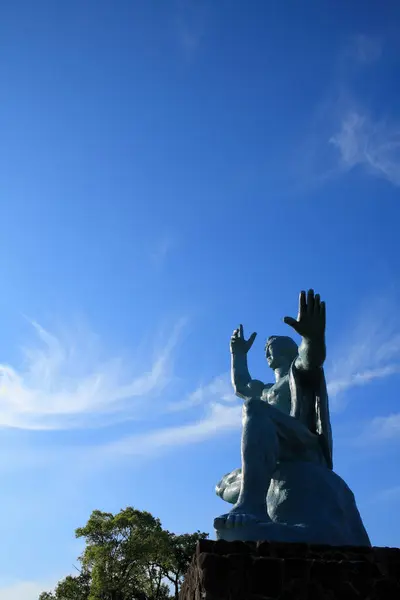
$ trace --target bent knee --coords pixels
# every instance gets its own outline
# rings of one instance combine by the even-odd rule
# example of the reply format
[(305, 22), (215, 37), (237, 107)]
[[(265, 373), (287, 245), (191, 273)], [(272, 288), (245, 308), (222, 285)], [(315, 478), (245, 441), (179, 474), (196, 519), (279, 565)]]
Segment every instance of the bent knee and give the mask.
[(243, 405), (243, 413), (247, 415), (258, 414), (268, 414), (269, 404), (263, 400), (257, 397), (251, 397), (253, 398), (246, 399)]

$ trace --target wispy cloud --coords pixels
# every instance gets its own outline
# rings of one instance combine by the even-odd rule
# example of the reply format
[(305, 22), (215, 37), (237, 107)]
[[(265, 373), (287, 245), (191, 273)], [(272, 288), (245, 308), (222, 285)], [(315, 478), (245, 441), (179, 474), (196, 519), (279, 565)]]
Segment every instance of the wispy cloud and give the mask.
[[(383, 58), (384, 41), (379, 37), (359, 34), (349, 37), (337, 55), (336, 63), (332, 64), (332, 77), (331, 82), (317, 106), (302, 145), (302, 153), (296, 152), (299, 181), (306, 179), (306, 188), (324, 184), (356, 168), (371, 176), (381, 177), (396, 186), (400, 185), (400, 121), (392, 116), (392, 110), (386, 110), (382, 103), (381, 95), (379, 101), (379, 116), (376, 115), (372, 94), (369, 94), (369, 101), (366, 105), (364, 87), (360, 92), (358, 86), (360, 79), (370, 84), (371, 90)], [(375, 86), (380, 91), (383, 82), (379, 79), (379, 85)], [(392, 53), (397, 52), (397, 46), (393, 45)]]
[(362, 443), (381, 442), (396, 440), (400, 440), (400, 413), (394, 413), (387, 416), (377, 417), (371, 420), (364, 428), (360, 436), (358, 441)]
[[(165, 449), (189, 444), (198, 443), (216, 435), (223, 430), (227, 431), (240, 428), (241, 422), (241, 405), (228, 405), (216, 402), (208, 405), (206, 416), (194, 422), (151, 431), (140, 435), (129, 436), (101, 447), (100, 452), (105, 457), (114, 458), (118, 456), (137, 456), (150, 457)], [(95, 455), (98, 456), (98, 450)]]
[[(361, 311), (353, 330), (337, 344), (333, 352), (334, 359), (330, 364), (327, 371), (328, 387), (333, 411), (343, 409), (347, 404), (351, 396), (349, 392), (356, 387), (366, 386), (377, 380), (383, 380), (400, 374), (400, 323), (397, 317), (397, 303), (393, 296), (388, 295), (369, 299), (368, 307)], [(400, 439), (400, 413), (394, 413), (389, 415), (378, 416), (361, 425), (359, 432), (353, 440), (355, 444), (368, 444)]]
[(233, 392), (229, 374), (226, 374), (215, 377), (210, 383), (200, 385), (183, 400), (173, 402), (167, 405), (167, 411), (172, 412), (186, 410), (205, 403), (212, 404), (219, 401), (226, 402), (238, 401)]
[[(95, 427), (147, 417), (147, 431), (117, 439), (92, 450), (96, 455), (105, 452), (109, 455), (152, 455), (162, 449), (201, 441), (215, 435), (220, 431), (240, 428), (241, 403), (233, 394), (228, 373), (215, 377), (211, 381), (200, 384), (191, 392), (183, 394), (173, 383), (177, 381), (174, 374), (174, 352), (183, 324), (179, 322), (163, 345), (158, 347), (153, 360), (148, 360), (133, 372), (121, 358), (100, 360), (96, 348), (98, 343), (88, 336), (82, 338), (55, 336), (34, 323), (39, 344), (25, 349), (25, 362), (22, 369), (0, 363), (0, 425), (26, 429), (66, 429), (78, 427)], [(333, 359), (327, 369), (328, 388), (334, 410), (346, 404), (347, 392), (357, 386), (365, 386), (377, 379), (383, 379), (400, 373), (400, 329), (396, 321), (390, 323), (388, 315), (397, 313), (386, 301), (375, 301), (361, 317), (353, 332), (332, 352)], [(377, 418), (370, 426), (371, 435), (387, 438), (397, 430), (398, 418), (394, 416)], [(169, 427), (156, 426), (154, 414), (168, 415)], [(182, 415), (184, 411), (189, 417), (189, 423), (186, 416), (182, 425)], [(66, 453), (60, 448), (61, 459)], [(41, 450), (37, 447), (39, 459)]]
[[(240, 428), (241, 418), (241, 402), (234, 396), (228, 373), (214, 377), (211, 381), (200, 384), (191, 392), (181, 393), (174, 372), (174, 360), (175, 348), (184, 324), (183, 320), (177, 323), (163, 345), (157, 347), (153, 360), (141, 361), (135, 370), (119, 357), (100, 360), (99, 340), (86, 332), (76, 331), (67, 335), (54, 335), (36, 323), (31, 324), (36, 335), (34, 343), (24, 348), (24, 362), (22, 368), (0, 363), (0, 427), (33, 430), (51, 430), (101, 427), (134, 419), (146, 419), (147, 432), (117, 438), (110, 442), (97, 442), (90, 446), (77, 443), (70, 447), (64, 445), (49, 453), (48, 446), (31, 442), (20, 445), (12, 461), (5, 458), (1, 461), (1, 468), (6, 469), (29, 465), (39, 466), (69, 462), (76, 464), (75, 458), (79, 456), (78, 467), (85, 469), (89, 461), (92, 465), (99, 464), (107, 457), (111, 460), (124, 455), (150, 457), (166, 449), (199, 442), (216, 435), (218, 431)], [(160, 414), (166, 416), (173, 424), (167, 427), (156, 423)], [(181, 413), (188, 413), (190, 421), (182, 424)]]
[(370, 173), (384, 178), (395, 185), (400, 185), (400, 124), (386, 120), (380, 121), (371, 119), (367, 115), (356, 110), (350, 110), (343, 117), (339, 131), (330, 138), (330, 143), (336, 147), (340, 155), (340, 162), (342, 167), (349, 170), (357, 166), (363, 167)]
[[(153, 360), (146, 364), (137, 357), (136, 368), (129, 367), (121, 358), (117, 357), (101, 360), (95, 340), (90, 336), (83, 335), (58, 337), (50, 333), (36, 323), (32, 323), (38, 339), (34, 345), (24, 349), (24, 364), (22, 368), (0, 363), (0, 426), (28, 429), (58, 429), (98, 425), (106, 418), (108, 422), (135, 416), (139, 411), (146, 396), (160, 394), (173, 379), (173, 351), (183, 325), (183, 321), (177, 323), (169, 337), (156, 351)], [(128, 407), (126, 401), (136, 399), (136, 403), (130, 402)]]
[(386, 378), (400, 373), (400, 325), (396, 316), (396, 301), (392, 298), (383, 296), (369, 299), (368, 307), (361, 311), (353, 328), (338, 342), (332, 352), (334, 358), (328, 365), (327, 374), (329, 394), (333, 402), (333, 408), (339, 408), (343, 403), (346, 392), (355, 387), (364, 386), (378, 379)]
[[(361, 309), (353, 330), (346, 334), (331, 351), (333, 358), (327, 366), (328, 389), (333, 411), (345, 407), (350, 396), (348, 392), (357, 387), (371, 385), (375, 380), (388, 378), (400, 374), (400, 324), (396, 316), (396, 302), (390, 295), (379, 297), (369, 298), (365, 310)], [(201, 385), (182, 400), (167, 405), (167, 411), (172, 412), (192, 409), (201, 406), (204, 416), (197, 420), (184, 425), (150, 431), (140, 436), (131, 436), (106, 446), (106, 455), (153, 455), (166, 448), (200, 442), (224, 430), (241, 429), (241, 403), (233, 394), (228, 373), (213, 379), (210, 383)], [(400, 426), (400, 417), (394, 416), (380, 417), (369, 425), (369, 430), (375, 439), (392, 437)]]
[(334, 379), (327, 384), (329, 395), (334, 398), (352, 388), (366, 385), (377, 379), (381, 379), (396, 374), (400, 374), (400, 365), (393, 364), (383, 367), (356, 372), (343, 379)]

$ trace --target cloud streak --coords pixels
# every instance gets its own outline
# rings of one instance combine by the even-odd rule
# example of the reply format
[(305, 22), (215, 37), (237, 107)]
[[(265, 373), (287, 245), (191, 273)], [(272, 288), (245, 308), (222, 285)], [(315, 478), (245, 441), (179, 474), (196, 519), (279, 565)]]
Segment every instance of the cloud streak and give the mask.
[(212, 404), (219, 401), (226, 402), (235, 402), (237, 399), (233, 392), (229, 374), (226, 374), (215, 377), (210, 383), (200, 385), (196, 390), (192, 392), (183, 400), (170, 403), (167, 407), (167, 412), (173, 412), (185, 410), (207, 403)]
[(377, 379), (381, 379), (396, 374), (400, 374), (400, 364), (393, 364), (378, 368), (354, 373), (343, 379), (335, 379), (327, 384), (329, 395), (335, 399), (339, 394), (344, 393), (354, 387), (358, 387), (366, 385)]
[[(400, 331), (396, 318), (391, 322), (387, 315), (395, 315), (394, 302), (385, 297), (369, 299), (368, 308), (360, 312), (360, 316), (352, 332), (334, 348), (332, 354), (337, 356), (327, 367), (328, 390), (333, 411), (338, 410), (346, 405), (349, 399), (348, 393), (354, 388), (369, 385), (375, 381), (382, 380), (400, 374)], [(168, 405), (167, 409), (170, 413), (202, 407), (204, 414), (199, 420), (183, 425), (153, 430), (144, 434), (127, 437), (107, 445), (102, 451), (109, 456), (152, 456), (165, 449), (201, 442), (224, 431), (239, 430), (241, 425), (241, 403), (232, 392), (228, 373), (215, 378), (210, 383), (200, 386), (183, 400)], [(393, 415), (374, 419), (368, 426), (368, 436), (375, 441), (392, 438), (400, 433), (400, 417)], [(381, 319), (376, 315), (382, 315)]]
[[(129, 367), (119, 357), (100, 360), (92, 337), (79, 336), (62, 339), (48, 332), (37, 323), (32, 323), (38, 339), (35, 345), (24, 350), (24, 367), (19, 369), (6, 364), (0, 364), (0, 426), (27, 429), (65, 429), (105, 424), (135, 416), (143, 406), (143, 400), (150, 395), (159, 395), (173, 379), (173, 351), (184, 323), (180, 321), (175, 327), (163, 347), (158, 349), (153, 360), (140, 371)], [(126, 404), (135, 398), (137, 403)]]
[[(368, 309), (362, 311), (353, 331), (337, 345), (336, 353), (339, 357), (333, 361), (327, 371), (328, 387), (333, 411), (344, 408), (349, 400), (349, 391), (354, 388), (368, 385), (378, 380), (383, 380), (400, 374), (400, 324), (396, 316), (396, 302), (392, 297), (370, 299)], [(357, 445), (392, 441), (400, 438), (400, 413), (374, 417), (363, 425), (355, 441)]]
[[(101, 361), (96, 353), (97, 342), (87, 336), (83, 339), (56, 337), (34, 323), (39, 344), (25, 350), (25, 363), (21, 370), (6, 364), (0, 364), (0, 425), (7, 427), (42, 430), (96, 427), (148, 417), (150, 428), (147, 432), (124, 437), (87, 450), (91, 456), (106, 454), (110, 456), (134, 455), (138, 456), (153, 455), (162, 449), (200, 442), (221, 432), (240, 428), (241, 402), (234, 397), (228, 373), (216, 377), (209, 382), (198, 386), (194, 391), (177, 398), (173, 365), (174, 350), (184, 322), (178, 322), (170, 337), (142, 371), (127, 369), (120, 357)], [(374, 301), (372, 309), (363, 314), (353, 332), (337, 348), (336, 357), (327, 368), (328, 389), (333, 410), (338, 410), (346, 404), (349, 390), (400, 374), (400, 333), (396, 322), (390, 324), (386, 316), (380, 322), (376, 315), (396, 314), (385, 301)], [(375, 439), (388, 439), (396, 435), (398, 430), (398, 416), (378, 417), (369, 427), (369, 435)], [(170, 427), (154, 427), (154, 414), (167, 416), (174, 421)], [(189, 413), (190, 422), (183, 424), (173, 414)], [(60, 457), (65, 456), (65, 450), (60, 449)]]
[[(353, 170), (358, 169), (365, 174), (383, 179), (396, 186), (400, 186), (400, 122), (391, 116), (392, 110), (385, 112), (381, 99), (382, 92), (379, 99), (380, 117), (374, 113), (373, 99), (365, 106), (365, 85), (358, 92), (360, 76), (374, 89), (373, 85), (383, 58), (383, 40), (379, 37), (360, 34), (349, 37), (337, 55), (336, 65), (332, 64), (332, 81), (316, 109), (302, 146), (303, 154), (300, 159), (296, 153), (296, 164), (307, 182), (306, 188), (324, 184)], [(381, 78), (374, 87), (381, 90)]]
[(328, 390), (333, 401), (334, 408), (338, 408), (341, 402), (340, 398), (346, 392), (352, 388), (366, 385), (378, 379), (383, 379), (400, 373), (400, 325), (396, 317), (396, 303), (393, 298), (381, 296), (369, 299), (368, 307), (361, 311), (353, 329), (337, 342), (332, 354), (334, 358), (327, 369)]
[(396, 186), (400, 185), (400, 125), (393, 122), (373, 120), (364, 113), (354, 110), (349, 110), (343, 117), (339, 131), (330, 138), (330, 143), (338, 150), (342, 169), (350, 170), (358, 166), (363, 168), (371, 174), (384, 178)]
[(197, 421), (186, 424), (151, 431), (141, 435), (128, 436), (122, 439), (103, 446), (99, 451), (105, 457), (128, 456), (134, 456), (149, 457), (160, 452), (166, 448), (198, 443), (210, 438), (223, 431), (238, 429), (241, 423), (241, 405), (228, 406), (217, 402), (208, 406), (206, 416)]
[(374, 418), (364, 429), (358, 441), (367, 443), (376, 442), (386, 442), (400, 439), (400, 413), (394, 413), (390, 415)]

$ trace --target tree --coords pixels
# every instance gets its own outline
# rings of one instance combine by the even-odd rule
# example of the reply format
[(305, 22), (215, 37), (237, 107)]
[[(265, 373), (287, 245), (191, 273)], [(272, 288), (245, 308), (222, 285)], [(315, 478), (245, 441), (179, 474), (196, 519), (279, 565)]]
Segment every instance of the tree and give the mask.
[(193, 554), (198, 540), (206, 538), (208, 534), (199, 532), (177, 535), (163, 529), (160, 520), (154, 517), (148, 512), (128, 507), (115, 514), (94, 510), (85, 526), (76, 530), (76, 537), (85, 539), (85, 548), (79, 559), (83, 571), (76, 577), (69, 576), (59, 583), (53, 594), (43, 593), (38, 600), (168, 600), (170, 596), (170, 588), (172, 584), (175, 599), (178, 598), (180, 586)]
[(56, 587), (54, 593), (43, 592), (39, 597), (39, 600), (88, 600), (90, 594), (91, 576), (89, 572), (83, 572), (76, 576), (68, 576), (59, 582)]
[(208, 534), (198, 531), (196, 533), (176, 535), (168, 531), (164, 532), (165, 545), (161, 554), (160, 552), (160, 567), (165, 578), (173, 584), (175, 600), (178, 600), (180, 587), (187, 571), (196, 548), (197, 542), (208, 537)]
[(86, 546), (81, 558), (82, 565), (92, 573), (92, 582), (89, 600), (99, 600), (103, 597), (114, 596), (133, 600), (145, 596), (150, 599), (157, 600), (162, 592), (162, 575), (154, 564), (154, 559), (156, 555), (158, 537), (163, 533), (160, 521), (147, 512), (128, 507), (117, 514), (105, 513), (97, 510), (92, 513), (85, 527), (76, 530), (76, 537), (85, 539)]

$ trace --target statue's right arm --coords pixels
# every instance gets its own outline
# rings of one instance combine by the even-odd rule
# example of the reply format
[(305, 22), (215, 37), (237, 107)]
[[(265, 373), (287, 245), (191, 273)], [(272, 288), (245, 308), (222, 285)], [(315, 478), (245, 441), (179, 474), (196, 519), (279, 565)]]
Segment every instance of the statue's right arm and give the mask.
[(235, 394), (240, 397), (244, 399), (248, 396), (248, 385), (251, 381), (251, 377), (248, 368), (247, 358), (247, 354), (243, 352), (236, 352), (231, 354), (231, 379)]
[(251, 381), (251, 377), (249, 373), (247, 361), (247, 353), (251, 347), (257, 334), (253, 333), (247, 341), (244, 337), (243, 331), (243, 327), (241, 324), (238, 329), (234, 330), (230, 341), (231, 361), (231, 379), (235, 394), (241, 398), (245, 398), (249, 396), (249, 392), (248, 385)]

